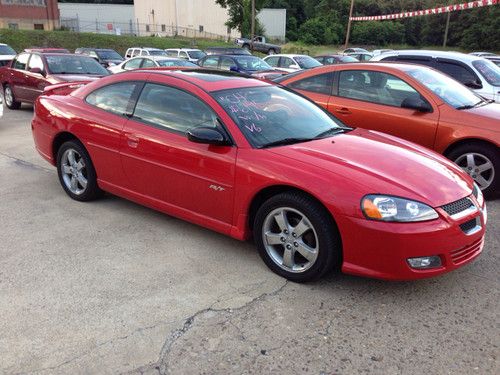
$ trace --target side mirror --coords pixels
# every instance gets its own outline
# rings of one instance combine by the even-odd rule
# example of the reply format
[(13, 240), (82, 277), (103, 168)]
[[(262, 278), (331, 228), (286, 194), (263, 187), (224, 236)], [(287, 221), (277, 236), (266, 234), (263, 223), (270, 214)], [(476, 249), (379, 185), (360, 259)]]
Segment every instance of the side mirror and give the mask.
[(235, 72), (239, 72), (239, 70), (237, 66), (231, 66), (230, 69), (230, 71)]
[(41, 69), (37, 67), (33, 67), (35, 68), (31, 68), (30, 71), (29, 69), (30, 73), (43, 75), (43, 73), (42, 69)]
[(288, 67), (291, 69), (300, 69), (299, 65), (297, 64), (293, 64)]
[(191, 142), (205, 144), (223, 146), (231, 145), (229, 141), (219, 130), (215, 128), (199, 126), (192, 129), (187, 132), (187, 137)]
[(464, 82), (464, 85), (470, 88), (475, 89), (481, 89), (483, 87), (481, 83), (477, 81), (466, 81), (468, 82)]
[(432, 112), (432, 108), (430, 104), (426, 101), (420, 98), (418, 98), (406, 97), (401, 104), (401, 108), (412, 109), (421, 112)]

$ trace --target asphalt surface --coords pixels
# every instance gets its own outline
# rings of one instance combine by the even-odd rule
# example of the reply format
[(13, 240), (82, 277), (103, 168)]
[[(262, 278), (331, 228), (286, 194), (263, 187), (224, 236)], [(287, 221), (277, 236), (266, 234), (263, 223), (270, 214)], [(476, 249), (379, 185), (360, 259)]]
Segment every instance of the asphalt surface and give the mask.
[(489, 202), (489, 225), (484, 252), (478, 260), (454, 272), (434, 279), (401, 283), (379, 281), (342, 275), (333, 275), (319, 282), (302, 285), (285, 281), (267, 270), (251, 243), (243, 243), (112, 196), (90, 203), (80, 203), (70, 200), (59, 185), (55, 169), (39, 157), (34, 148), (30, 130), (31, 108), (27, 107), (19, 111), (6, 111), (0, 121), (0, 373), (73, 374), (157, 373), (187, 374), (239, 373), (324, 374), (500, 374), (500, 256), (500, 201)]

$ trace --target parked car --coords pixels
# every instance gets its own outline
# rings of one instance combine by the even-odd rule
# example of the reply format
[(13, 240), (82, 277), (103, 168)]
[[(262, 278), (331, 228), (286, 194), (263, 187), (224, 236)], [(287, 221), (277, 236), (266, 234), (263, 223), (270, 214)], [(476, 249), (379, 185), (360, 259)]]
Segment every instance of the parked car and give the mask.
[(205, 50), (206, 54), (209, 55), (215, 54), (220, 55), (251, 55), (251, 52), (246, 49), (237, 47), (210, 47), (206, 49)]
[(63, 48), (40, 47), (30, 47), (32, 48), (28, 48), (24, 49), (24, 52), (32, 53), (36, 52), (41, 53), (69, 53), (71, 52), (67, 49)]
[(188, 61), (182, 59), (163, 56), (146, 56), (142, 57), (137, 57), (127, 60), (116, 66), (109, 68), (109, 71), (113, 73), (113, 74), (136, 69), (143, 68), (166, 67), (198, 67), (198, 65)]
[(471, 55), (480, 57), (493, 56), (495, 55), (495, 53), (487, 52), (470, 52), (472, 53), (468, 53)]
[(124, 61), (124, 58), (114, 50), (112, 49), (85, 48), (79, 48), (75, 50), (75, 54), (83, 54), (89, 56), (93, 58), (106, 68), (109, 68), (117, 65)]
[(259, 80), (190, 70), (184, 71), (135, 71), (107, 77), (79, 88), (67, 96), (46, 94), (37, 100), (32, 126), (36, 148), (44, 158), (57, 167), (60, 184), (69, 197), (78, 201), (89, 201), (106, 191), (242, 240), (253, 236), (261, 256), (271, 270), (293, 281), (301, 282), (320, 277), (339, 266), (348, 273), (386, 279), (416, 279), (438, 275), (456, 269), (478, 257), (483, 247), (486, 221), (486, 210), (481, 193), (467, 174), (441, 156), (423, 147), (381, 133), (348, 128), (310, 101), (284, 88)]
[(189, 61), (195, 63), (200, 59), (207, 55), (206, 54), (206, 53), (198, 49), (180, 48), (171, 48), (165, 50), (168, 56), (170, 57), (174, 57), (184, 59)]
[(300, 70), (313, 68), (322, 65), (320, 62), (311, 57), (307, 55), (289, 54), (278, 55), (266, 56), (263, 60), (267, 63), (272, 67), (288, 72), (294, 72)]
[(0, 55), (0, 67), (8, 65), (12, 60), (15, 56), (5, 55)]
[(207, 55), (198, 62), (198, 65), (202, 67), (209, 68), (231, 71), (251, 75), (257, 78), (273, 79), (288, 73), (285, 71), (273, 68), (260, 58), (255, 56), (241, 55)]
[(2, 62), (6, 61), (10, 61), (17, 55), (16, 51), (6, 44), (0, 43), (0, 66), (3, 66)]
[(496, 65), (499, 67), (500, 67), (500, 55), (493, 55), (489, 56), (484, 56), (484, 58), (491, 61)]
[(357, 62), (359, 61), (355, 58), (351, 56), (334, 54), (331, 54), (327, 55), (315, 56), (314, 58), (322, 64), (325, 65), (337, 64), (344, 63), (348, 63)]
[(343, 54), (358, 53), (367, 53), (368, 51), (366, 49), (362, 48), (347, 48), (342, 51)]
[(130, 47), (132, 48), (128, 48), (125, 54), (125, 59), (127, 59), (138, 56), (167, 56), (167, 55), (166, 51), (161, 49), (148, 47)]
[(33, 103), (36, 99), (44, 90), (46, 86), (53, 85), (61, 82), (76, 81), (80, 82), (95, 80), (103, 76), (110, 75), (108, 71), (92, 58), (80, 55), (60, 53), (44, 53), (36, 52), (30, 53), (24, 52), (17, 55), (9, 65), (0, 68), (0, 83), (4, 93), (5, 104), (10, 109), (16, 109), (20, 108), (22, 102)]
[(0, 92), (0, 118), (2, 118), (3, 114), (4, 107), (3, 104), (3, 96)]
[(408, 64), (359, 63), (355, 64), (332, 65), (280, 78), (276, 81), (297, 91), (313, 100), (350, 126), (366, 128), (391, 134), (432, 149), (444, 155), (456, 163), (474, 178), (486, 196), (493, 198), (498, 195), (500, 168), (500, 104), (491, 103), (441, 72), (423, 66)]
[(375, 57), (370, 61), (389, 61), (406, 62), (428, 66), (441, 71), (457, 80), (472, 89), (485, 98), (500, 102), (500, 69), (492, 62), (483, 58), (457, 52), (437, 51), (415, 50), (402, 50), (388, 53)]
[(246, 38), (239, 38), (235, 39), (235, 44), (236, 44), (245, 49), (265, 53), (271, 55), (281, 53), (281, 47), (275, 44), (267, 43), (265, 36), (257, 36), (252, 39)]
[(394, 51), (393, 49), (376, 49), (372, 51), (372, 55), (375, 56), (381, 55), (381, 54)]
[(345, 55), (356, 58), (358, 61), (363, 62), (369, 61), (373, 58), (373, 54), (368, 52), (355, 52), (351, 53), (348, 53)]

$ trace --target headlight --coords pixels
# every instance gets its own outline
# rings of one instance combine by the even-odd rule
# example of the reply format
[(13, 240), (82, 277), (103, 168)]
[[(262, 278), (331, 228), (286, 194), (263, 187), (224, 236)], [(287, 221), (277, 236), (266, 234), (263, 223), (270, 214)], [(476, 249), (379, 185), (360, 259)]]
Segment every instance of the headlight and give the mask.
[(472, 190), (472, 192), (481, 208), (484, 204), (484, 198), (481, 190), (478, 185), (474, 182), (473, 192)]
[(361, 206), (363, 213), (368, 219), (393, 222), (414, 222), (430, 220), (438, 218), (437, 212), (432, 208), (422, 203), (402, 198), (382, 195), (367, 195), (362, 199)]

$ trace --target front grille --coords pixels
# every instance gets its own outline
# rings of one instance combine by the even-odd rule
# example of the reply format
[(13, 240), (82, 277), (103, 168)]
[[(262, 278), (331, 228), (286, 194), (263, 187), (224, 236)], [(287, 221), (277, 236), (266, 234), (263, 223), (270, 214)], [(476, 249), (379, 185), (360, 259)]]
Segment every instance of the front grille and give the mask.
[(485, 238), (481, 238), (473, 243), (462, 248), (451, 252), (451, 258), (454, 264), (459, 264), (464, 262), (472, 258), (481, 252), (484, 239)]
[(467, 233), (473, 229), (477, 226), (477, 219), (475, 218), (459, 225), (463, 232)]
[(467, 197), (462, 199), (461, 199), (451, 203), (441, 206), (441, 208), (451, 216), (458, 214), (474, 206), (473, 202)]

